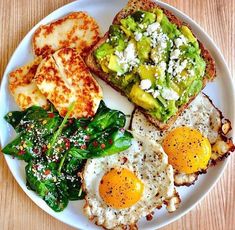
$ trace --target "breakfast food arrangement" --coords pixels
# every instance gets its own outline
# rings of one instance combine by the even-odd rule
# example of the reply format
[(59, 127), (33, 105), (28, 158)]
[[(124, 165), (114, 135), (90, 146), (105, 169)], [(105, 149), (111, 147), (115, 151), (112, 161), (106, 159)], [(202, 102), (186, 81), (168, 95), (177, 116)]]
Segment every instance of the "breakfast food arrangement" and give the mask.
[[(151, 221), (161, 208), (170, 213), (180, 210), (183, 201), (179, 189), (182, 185), (187, 189), (197, 183), (198, 179), (234, 151), (235, 147), (229, 133), (233, 127), (231, 123), (202, 90), (216, 78), (216, 64), (211, 54), (203, 43), (196, 38), (190, 26), (153, 0), (130, 0), (127, 4), (113, 19), (107, 32), (102, 36), (97, 21), (84, 11), (72, 12), (57, 20), (37, 28), (32, 37), (32, 51), (35, 59), (11, 71), (8, 76), (8, 88), (20, 110), (7, 112), (4, 118), (14, 129), (17, 135), (3, 147), (2, 152), (26, 163), (25, 169), (26, 187), (36, 193), (54, 212), (61, 212), (66, 209), (70, 201), (84, 200), (83, 213), (93, 223), (106, 229), (136, 229), (141, 218)], [(105, 97), (105, 89), (101, 87), (97, 79), (101, 79), (126, 98), (135, 106), (131, 114), (126, 114), (121, 111), (109, 107)]]

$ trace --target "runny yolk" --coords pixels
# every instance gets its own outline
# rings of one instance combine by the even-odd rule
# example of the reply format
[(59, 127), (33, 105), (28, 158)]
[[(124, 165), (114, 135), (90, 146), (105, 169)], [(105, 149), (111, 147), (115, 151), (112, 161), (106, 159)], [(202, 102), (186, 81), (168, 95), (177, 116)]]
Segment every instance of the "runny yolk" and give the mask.
[(138, 179), (134, 173), (127, 169), (115, 169), (113, 168), (103, 176), (99, 186), (99, 193), (104, 202), (110, 206), (117, 209), (121, 209), (130, 207), (140, 200), (141, 197), (144, 189), (144, 184), (140, 181), (142, 180)]
[(197, 172), (206, 169), (211, 156), (211, 146), (209, 140), (202, 135), (198, 130), (183, 126), (184, 127), (178, 127), (169, 132), (166, 136), (162, 144), (164, 150), (168, 156), (169, 163), (173, 166), (173, 168), (181, 172), (188, 174)]

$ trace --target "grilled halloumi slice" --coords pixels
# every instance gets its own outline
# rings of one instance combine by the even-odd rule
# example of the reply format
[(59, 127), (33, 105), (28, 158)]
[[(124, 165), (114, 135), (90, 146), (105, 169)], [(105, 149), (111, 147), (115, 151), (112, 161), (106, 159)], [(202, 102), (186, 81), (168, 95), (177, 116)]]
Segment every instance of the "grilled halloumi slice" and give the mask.
[(82, 55), (88, 51), (99, 39), (100, 32), (99, 31), (99, 27), (95, 20), (85, 12), (73, 12), (62, 18), (49, 24), (40, 26), (34, 34), (32, 41), (34, 54), (37, 56), (43, 55), (45, 57), (46, 55), (54, 53), (58, 49), (66, 47), (76, 48), (78, 52)]
[(53, 54), (48, 56), (43, 60), (39, 66), (36, 74), (34, 80), (40, 90), (55, 107), (57, 109), (61, 116), (65, 116), (69, 107), (71, 103), (75, 101), (75, 106), (70, 116), (76, 118), (86, 117), (90, 117), (94, 116), (98, 108), (100, 101), (103, 96), (102, 91), (100, 87), (89, 71), (83, 60), (76, 50), (71, 48), (64, 48), (57, 51)]
[(42, 107), (47, 108), (49, 104), (45, 96), (41, 93), (36, 84), (32, 80), (36, 72), (38, 66), (41, 60), (41, 57), (37, 58), (31, 62), (23, 66), (18, 68), (10, 73), (9, 76), (9, 89), (15, 100), (15, 101), (19, 107), (23, 110), (24, 110), (33, 105), (37, 105)]

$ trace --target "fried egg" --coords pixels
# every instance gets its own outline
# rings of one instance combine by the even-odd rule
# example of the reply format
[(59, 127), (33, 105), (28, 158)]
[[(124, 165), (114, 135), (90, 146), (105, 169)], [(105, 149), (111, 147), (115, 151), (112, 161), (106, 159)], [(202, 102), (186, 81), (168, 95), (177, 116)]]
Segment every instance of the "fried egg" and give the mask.
[(209, 166), (214, 164), (228, 155), (230, 151), (233, 151), (234, 147), (231, 139), (225, 136), (231, 130), (231, 123), (223, 117), (222, 113), (215, 107), (207, 96), (201, 93), (195, 99), (183, 113), (178, 117), (176, 121), (168, 130), (162, 131), (158, 129), (148, 121), (142, 113), (137, 109), (134, 111), (131, 124), (131, 129), (141, 135), (147, 136), (159, 143), (163, 145), (163, 147), (169, 158), (169, 163), (173, 165), (174, 169), (174, 177), (176, 185), (190, 185), (195, 182), (199, 174), (205, 172), (208, 167)]
[(151, 214), (155, 208), (159, 208), (164, 204), (169, 212), (175, 211), (179, 204), (180, 200), (174, 186), (173, 168), (168, 163), (168, 158), (159, 144), (149, 139), (143, 139), (143, 137), (133, 133), (134, 137), (132, 145), (129, 149), (114, 155), (98, 158), (88, 159), (82, 174), (83, 188), (87, 195), (85, 196), (86, 203), (84, 207), (84, 213), (98, 225), (102, 226), (107, 229), (111, 229), (119, 227), (133, 227), (140, 218)]

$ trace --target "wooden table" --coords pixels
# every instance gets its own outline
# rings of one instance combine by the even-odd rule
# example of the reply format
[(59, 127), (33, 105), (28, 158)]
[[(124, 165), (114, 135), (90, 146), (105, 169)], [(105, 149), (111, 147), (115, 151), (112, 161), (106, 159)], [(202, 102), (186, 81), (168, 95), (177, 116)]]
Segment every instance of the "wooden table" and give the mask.
[[(205, 199), (186, 215), (177, 221), (163, 228), (165, 230), (201, 230), (205, 229), (210, 230), (230, 230), (235, 229), (235, 175), (233, 171), (235, 170), (235, 156), (229, 157), (229, 164), (220, 180), (211, 192), (207, 195)], [(73, 229), (60, 222), (47, 214), (34, 204), (21, 189), (10, 172), (2, 154), (0, 154), (0, 229), (18, 230), (25, 229), (44, 230)], [(211, 36), (223, 53), (233, 76), (235, 75), (235, 13), (235, 0), (165, 0), (167, 2), (181, 10), (187, 14), (202, 26), (207, 33)], [(0, 76), (2, 77), (5, 68), (13, 52), (21, 40), (32, 27), (40, 20), (59, 7), (72, 1), (66, 0), (14, 0), (8, 1), (0, 0), (0, 33), (1, 37), (0, 44)]]

